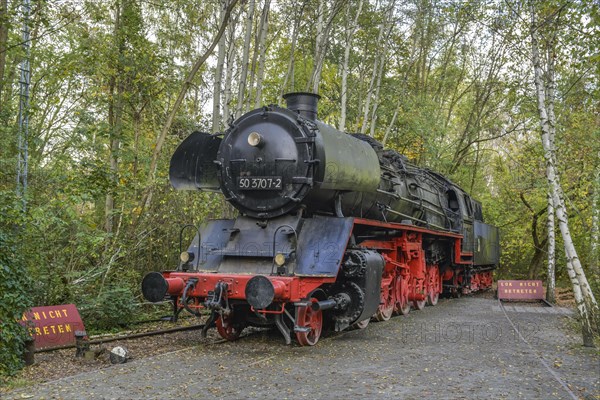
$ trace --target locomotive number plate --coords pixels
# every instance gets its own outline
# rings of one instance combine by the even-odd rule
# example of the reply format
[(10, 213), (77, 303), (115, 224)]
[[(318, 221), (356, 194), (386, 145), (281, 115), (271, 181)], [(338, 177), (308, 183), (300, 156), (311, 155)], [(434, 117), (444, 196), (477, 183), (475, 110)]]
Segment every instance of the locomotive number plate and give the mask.
[(282, 176), (252, 176), (250, 177), (238, 177), (238, 188), (241, 190), (278, 190), (282, 189)]

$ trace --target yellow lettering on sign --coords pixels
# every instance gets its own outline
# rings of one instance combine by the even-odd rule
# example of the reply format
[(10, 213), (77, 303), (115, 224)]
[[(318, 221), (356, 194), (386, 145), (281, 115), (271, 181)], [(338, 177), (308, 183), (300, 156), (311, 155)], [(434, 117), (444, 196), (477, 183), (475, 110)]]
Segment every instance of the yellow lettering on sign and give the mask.
[(68, 333), (72, 332), (72, 330), (70, 324), (66, 324), (65, 327), (65, 331)]
[(67, 309), (64, 309), (62, 310), (64, 314), (63, 313), (64, 317), (67, 317)]
[(53, 325), (51, 325), (50, 328), (52, 330), (53, 334), (56, 334), (55, 326)]
[(58, 329), (59, 333), (62, 333), (60, 334), (64, 333), (63, 325), (58, 325)]
[(49, 335), (49, 333), (48, 326), (44, 326), (43, 329), (44, 335)]
[(34, 312), (33, 316), (35, 320), (40, 320), (40, 317), (39, 312)]
[(35, 330), (36, 335), (41, 336), (41, 331), (39, 327), (36, 327)]
[(53, 311), (49, 311), (48, 315), (53, 319), (56, 318)]

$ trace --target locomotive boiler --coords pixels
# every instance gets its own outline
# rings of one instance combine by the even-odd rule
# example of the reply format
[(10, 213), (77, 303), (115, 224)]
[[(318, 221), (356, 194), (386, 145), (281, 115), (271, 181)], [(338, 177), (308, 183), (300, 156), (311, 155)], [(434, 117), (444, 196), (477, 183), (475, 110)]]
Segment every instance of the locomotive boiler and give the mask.
[(222, 337), (235, 341), (246, 326), (277, 326), (288, 344), (295, 337), (301, 345), (315, 345), (325, 327), (339, 332), (351, 326), (364, 328), (371, 319), (388, 320), (394, 313), (407, 314), (411, 308), (422, 309), (426, 303), (435, 305), (441, 293), (455, 295), (491, 287), (493, 270), (499, 263), (498, 229), (484, 223), (480, 204), (442, 175), (413, 165), (395, 151), (387, 150), (369, 136), (343, 133), (317, 119), (318, 94), (293, 93), (284, 96), (288, 108), (271, 105), (248, 112), (232, 123), (224, 134), (192, 133), (175, 151), (170, 162), (170, 180), (175, 189), (217, 191), (240, 212), (238, 218), (205, 221), (198, 229), (194, 240), (180, 256), (180, 262), (175, 270), (147, 274), (142, 283), (143, 294), (150, 301), (173, 300), (176, 316), (182, 309), (199, 316), (202, 308), (210, 311), (203, 334), (214, 324)]

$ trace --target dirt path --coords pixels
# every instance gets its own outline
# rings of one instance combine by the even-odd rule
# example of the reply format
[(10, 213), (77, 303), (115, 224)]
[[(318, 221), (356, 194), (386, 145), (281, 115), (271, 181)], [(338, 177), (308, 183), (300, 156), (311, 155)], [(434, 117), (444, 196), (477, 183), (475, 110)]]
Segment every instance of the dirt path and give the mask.
[[(508, 305), (505, 312), (496, 300), (481, 298), (463, 298), (456, 300), (443, 300), (436, 306), (382, 323), (371, 323), (366, 330), (348, 332), (328, 337), (312, 348), (286, 346), (276, 333), (261, 333), (250, 335), (237, 342), (194, 346), (171, 353), (142, 359), (123, 365), (77, 375), (33, 387), (5, 393), (3, 398), (128, 399), (218, 398), (307, 399), (397, 398), (412, 399), (435, 398), (468, 399), (545, 399), (600, 398), (600, 357), (596, 351), (579, 346), (580, 338), (565, 329), (570, 320), (561, 310)], [(517, 335), (508, 318), (517, 327), (528, 344)]]

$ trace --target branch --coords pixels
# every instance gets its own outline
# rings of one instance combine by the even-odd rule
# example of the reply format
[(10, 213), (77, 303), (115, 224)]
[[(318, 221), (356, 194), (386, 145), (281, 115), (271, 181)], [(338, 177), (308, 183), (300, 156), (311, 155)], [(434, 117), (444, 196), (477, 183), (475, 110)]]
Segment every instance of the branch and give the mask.
[(520, 192), (519, 196), (524, 205), (532, 212), (533, 216), (531, 225), (532, 233), (532, 237), (534, 242), (534, 246), (538, 249), (543, 249), (547, 240), (545, 240), (540, 243), (537, 232), (537, 224), (539, 217), (547, 211), (547, 207), (544, 207), (537, 212), (535, 212), (531, 206), (527, 201), (524, 196), (523, 192)]

